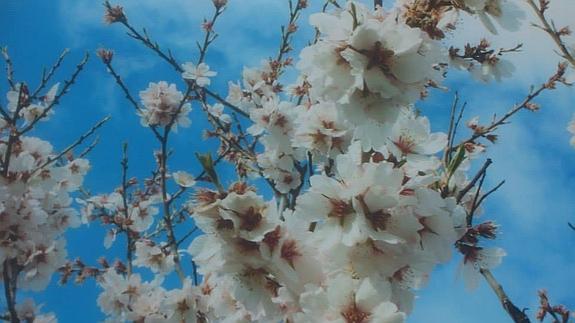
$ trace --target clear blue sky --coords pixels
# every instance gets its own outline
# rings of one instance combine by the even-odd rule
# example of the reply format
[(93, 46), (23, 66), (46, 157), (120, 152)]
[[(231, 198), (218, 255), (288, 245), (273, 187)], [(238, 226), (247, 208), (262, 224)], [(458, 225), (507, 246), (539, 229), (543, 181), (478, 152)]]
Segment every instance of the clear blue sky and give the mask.
[[(91, 60), (70, 93), (64, 99), (50, 122), (42, 124), (35, 134), (52, 142), (57, 149), (65, 147), (94, 123), (109, 114), (113, 119), (100, 131), (101, 143), (90, 155), (92, 169), (86, 180), (86, 187), (95, 194), (113, 191), (120, 178), (121, 141), (129, 141), (130, 175), (142, 177), (148, 174), (153, 164), (150, 132), (140, 126), (138, 118), (95, 55), (95, 50), (100, 47), (113, 48), (116, 54), (114, 63), (135, 94), (153, 81), (165, 80), (183, 85), (171, 68), (126, 36), (121, 26), (105, 26), (102, 22), (102, 7), (100, 1), (90, 0), (2, 0), (0, 4), (0, 45), (8, 46), (15, 64), (17, 80), (36, 84), (43, 66), (49, 66), (65, 47), (72, 51), (56, 78), (66, 78), (85, 52), (92, 54)], [(496, 243), (508, 252), (503, 265), (494, 272), (517, 304), (530, 308), (533, 315), (537, 306), (537, 288), (548, 288), (553, 302), (574, 306), (575, 233), (566, 226), (568, 220), (575, 222), (575, 150), (569, 147), (569, 134), (564, 130), (573, 113), (574, 89), (562, 89), (538, 101), (543, 107), (539, 113), (522, 113), (500, 132), (501, 140), (487, 153), (495, 162), (489, 174), (488, 184), (493, 185), (503, 178), (508, 182), (488, 201), (483, 218), (495, 220), (502, 225), (502, 234)], [(433, 92), (430, 99), (418, 106), (429, 117), (435, 130), (444, 130), (454, 90), (458, 90), (470, 108), (466, 119), (479, 114), (485, 122), (494, 113), (500, 114), (522, 99), (530, 84), (542, 82), (552, 71), (557, 59), (551, 53), (551, 44), (541, 39), (535, 30), (526, 28), (518, 34), (503, 34), (495, 39), (496, 43), (509, 41), (526, 42), (525, 52), (518, 54), (519, 73), (513, 80), (487, 86), (470, 80), (464, 73), (451, 73), (446, 83), (453, 90), (448, 93)], [(255, 66), (262, 59), (275, 54), (279, 40), (279, 25), (287, 20), (287, 0), (230, 0), (229, 8), (216, 28), (221, 35), (211, 48), (206, 62), (219, 73), (212, 86), (225, 95), (227, 80), (239, 80), (242, 66)], [(437, 268), (427, 288), (419, 292), (411, 322), (507, 322), (507, 317), (484, 282), (477, 291), (467, 292), (457, 275), (459, 257), (455, 256), (451, 263)], [(162, 45), (171, 48), (180, 61), (192, 60), (198, 54), (194, 42), (202, 37), (199, 26), (203, 17), (211, 15), (211, 0), (124, 0), (123, 4), (134, 26), (145, 26)], [(33, 295), (37, 302), (45, 304), (44, 311), (54, 311), (61, 322), (95, 322), (104, 319), (95, 302), (100, 289), (91, 281), (79, 286), (70, 285), (58, 287), (55, 280), (46, 291)], [(172, 169), (197, 173), (199, 169), (192, 152), (214, 150), (213, 142), (201, 142), (201, 131), (206, 122), (195, 109), (192, 128), (181, 130), (173, 139), (175, 152)], [(102, 244), (104, 232), (97, 223), (71, 231), (67, 236), (70, 258), (80, 257), (87, 263), (94, 263), (105, 251)], [(474, 41), (486, 35), (476, 22), (465, 26), (462, 37), (471, 37)], [(312, 34), (304, 15), (298, 47), (302, 47)], [(6, 93), (7, 84), (0, 81), (0, 92)], [(320, 1), (312, 1), (312, 11)]]

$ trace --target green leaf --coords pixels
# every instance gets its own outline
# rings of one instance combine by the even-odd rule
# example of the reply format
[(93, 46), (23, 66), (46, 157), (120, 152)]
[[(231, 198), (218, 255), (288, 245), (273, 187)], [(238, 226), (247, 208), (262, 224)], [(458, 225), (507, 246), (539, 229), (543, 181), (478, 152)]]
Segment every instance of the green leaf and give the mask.
[(210, 153), (202, 154), (198, 153), (194, 153), (201, 164), (207, 176), (213, 184), (217, 187), (218, 191), (223, 192), (224, 190), (220, 182), (217, 174), (215, 170), (213, 160)]
[(465, 150), (464, 145), (460, 145), (457, 152), (456, 156), (452, 160), (449, 166), (448, 167), (448, 172), (450, 176), (454, 173), (465, 159)]

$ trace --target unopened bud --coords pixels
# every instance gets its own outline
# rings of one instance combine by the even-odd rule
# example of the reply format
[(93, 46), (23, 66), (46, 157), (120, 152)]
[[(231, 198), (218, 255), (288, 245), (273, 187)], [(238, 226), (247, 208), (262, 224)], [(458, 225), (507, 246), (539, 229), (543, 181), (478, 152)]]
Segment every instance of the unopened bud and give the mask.
[(113, 51), (108, 49), (101, 48), (97, 50), (97, 56), (100, 57), (105, 64), (110, 64), (113, 58)]
[(104, 19), (105, 23), (110, 24), (118, 22), (126, 21), (127, 19), (123, 11), (123, 7), (119, 6), (113, 6), (108, 2), (105, 3), (106, 11), (104, 17)]
[(223, 7), (227, 4), (228, 0), (212, 0), (214, 5), (217, 8), (215, 9), (219, 9)]

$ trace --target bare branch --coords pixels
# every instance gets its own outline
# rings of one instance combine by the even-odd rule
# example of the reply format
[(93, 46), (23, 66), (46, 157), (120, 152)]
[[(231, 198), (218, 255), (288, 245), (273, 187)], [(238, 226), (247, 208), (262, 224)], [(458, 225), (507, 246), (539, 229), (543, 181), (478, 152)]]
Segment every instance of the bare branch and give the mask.
[(477, 173), (471, 181), (461, 190), (457, 196), (457, 203), (461, 202), (462, 198), (474, 187), (477, 182), (483, 175), (486, 171), (488, 167), (492, 164), (492, 160), (488, 158), (485, 162), (482, 167)]
[(69, 49), (65, 49), (60, 55), (56, 61), (47, 73), (45, 69), (43, 71), (40, 83), (37, 89), (33, 92), (32, 93), (30, 97), (31, 100), (36, 99), (41, 91), (46, 87), (49, 81), (61, 65), (64, 59), (67, 55), (69, 53)]
[(112, 118), (108, 116), (98, 122), (93, 126), (89, 130), (83, 134), (73, 143), (57, 155), (53, 157), (48, 158), (43, 164), (39, 166), (30, 173), (33, 174), (47, 166), (58, 160), (72, 150), (81, 144), (89, 137), (98, 129)]
[(69, 80), (64, 81), (64, 85), (60, 92), (56, 94), (52, 102), (44, 109), (42, 113), (33, 120), (25, 127), (19, 131), (20, 134), (24, 134), (33, 129), (36, 123), (47, 116), (50, 111), (58, 104), (60, 100), (68, 91), (72, 84), (74, 84), (78, 76), (83, 69), (87, 62), (89, 58), (89, 54), (87, 52), (84, 57), (80, 63), (76, 67), (74, 72)]

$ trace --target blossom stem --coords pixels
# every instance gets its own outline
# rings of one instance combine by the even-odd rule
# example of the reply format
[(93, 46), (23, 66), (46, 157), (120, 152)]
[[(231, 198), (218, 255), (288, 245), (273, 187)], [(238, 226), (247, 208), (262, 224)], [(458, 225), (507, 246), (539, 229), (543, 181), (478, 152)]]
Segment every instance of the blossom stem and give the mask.
[(483, 276), (487, 281), (492, 290), (493, 290), (499, 299), (503, 308), (509, 315), (514, 322), (519, 323), (530, 323), (530, 321), (526, 314), (522, 311), (511, 301), (501, 285), (496, 279), (493, 275), (489, 269), (480, 269), (480, 271)]
[(207, 52), (208, 47), (215, 38), (217, 35), (216, 33), (212, 38), (213, 32), (213, 28), (215, 24), (218, 17), (223, 13), (223, 9), (221, 7), (217, 7), (212, 18), (210, 22), (206, 23), (208, 27), (205, 28), (206, 31), (204, 40), (203, 44), (200, 48), (200, 57), (199, 57), (197, 65), (201, 64), (204, 60)]
[[(128, 157), (127, 150), (128, 146), (127, 143), (124, 143), (122, 148), (123, 154), (121, 163), (122, 169), (122, 200), (124, 211), (125, 220), (129, 219), (127, 191), (128, 189), (127, 175), (128, 167)], [(127, 240), (127, 270), (128, 276), (132, 274), (133, 248), (133, 243), (132, 238), (129, 227), (126, 227), (125, 231)]]
[(20, 135), (17, 129), (18, 116), (23, 105), (23, 93), (24, 83), (20, 84), (16, 109), (11, 119), (11, 126), (10, 124), (11, 129), (8, 141), (6, 148), (4, 159), (2, 165), (3, 166), (2, 173), (3, 177), (7, 177), (9, 173), (9, 167), (11, 156), (12, 151), (12, 147), (18, 139)]
[(8, 259), (4, 261), (3, 268), (3, 277), (5, 294), (7, 306), (10, 314), (10, 323), (20, 323), (16, 309), (16, 302), (17, 280), (17, 274), (14, 269), (15, 265), (14, 259)]

